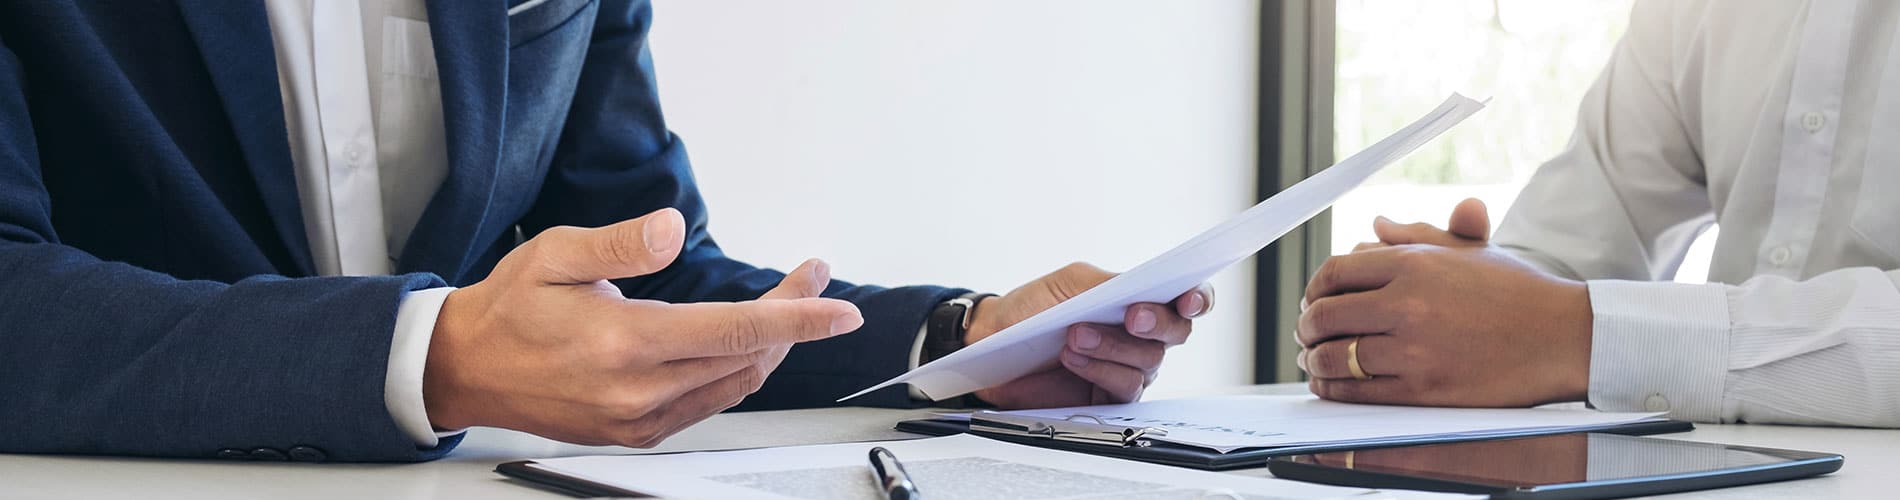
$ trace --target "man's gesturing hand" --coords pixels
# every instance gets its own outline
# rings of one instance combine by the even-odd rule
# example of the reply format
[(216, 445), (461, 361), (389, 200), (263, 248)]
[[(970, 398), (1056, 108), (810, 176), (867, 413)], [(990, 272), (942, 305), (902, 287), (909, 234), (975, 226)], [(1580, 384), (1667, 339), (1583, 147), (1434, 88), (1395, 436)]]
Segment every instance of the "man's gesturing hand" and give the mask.
[(424, 399), (431, 423), (439, 428), (489, 426), (516, 429), (574, 443), (647, 447), (695, 422), (733, 406), (758, 388), (794, 343), (822, 339), (855, 330), (864, 322), (858, 310), (848, 302), (814, 297), (830, 279), (822, 262), (808, 260), (761, 300), (739, 303), (672, 304), (626, 298), (607, 280), (656, 273), (670, 264), (680, 251), (685, 225), (678, 211), (664, 209), (640, 218), (600, 228), (552, 227), (505, 256), (486, 280), (450, 293), (443, 306), (431, 342), (424, 374)]
[[(1130, 402), (1138, 399), (1149, 383), (1153, 382), (1167, 348), (1184, 343), (1192, 330), (1192, 319), (1203, 315), (1213, 308), (1213, 288), (1205, 283), (1166, 304), (1142, 303), (1126, 308), (1122, 325), (1078, 324), (1069, 326), (1067, 344), (1060, 355), (1060, 365), (976, 392), (979, 398), (1003, 408), (1051, 407)], [(1075, 263), (1018, 288), (1003, 296), (986, 299), (976, 306), (965, 344), (973, 343), (1100, 284), (1116, 275), (1088, 264)]]

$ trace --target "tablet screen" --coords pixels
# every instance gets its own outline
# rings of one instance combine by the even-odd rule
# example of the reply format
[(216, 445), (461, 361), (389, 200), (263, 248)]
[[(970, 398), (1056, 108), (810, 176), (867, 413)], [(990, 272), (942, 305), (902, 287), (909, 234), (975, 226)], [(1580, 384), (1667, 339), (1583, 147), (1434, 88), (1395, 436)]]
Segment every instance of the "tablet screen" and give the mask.
[(1577, 433), (1536, 437), (1426, 445), (1319, 454), (1296, 457), (1296, 461), (1367, 471), (1513, 488), (1690, 473), (1765, 465), (1821, 457), (1825, 454), (1736, 447), (1717, 444), (1605, 434)]

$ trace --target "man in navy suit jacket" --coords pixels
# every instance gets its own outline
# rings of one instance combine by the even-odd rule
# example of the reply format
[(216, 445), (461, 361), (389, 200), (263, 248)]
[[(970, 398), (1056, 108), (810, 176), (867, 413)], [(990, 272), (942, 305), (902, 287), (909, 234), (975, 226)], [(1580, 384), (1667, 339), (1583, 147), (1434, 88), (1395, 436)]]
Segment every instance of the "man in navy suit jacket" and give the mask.
[[(968, 297), (965, 290), (926, 286), (887, 288), (832, 282), (822, 263), (811, 262), (788, 275), (728, 259), (713, 242), (683, 147), (662, 122), (646, 42), (650, 8), (641, 0), (428, 0), (439, 79), (448, 170), (386, 276), (320, 276), (306, 234), (270, 25), (262, 2), (214, 0), (22, 0), (0, 6), (0, 425), (0, 451), (300, 460), (404, 461), (434, 458), (454, 447), (459, 435), (425, 446), (400, 430), (385, 395), (399, 304), (414, 291), (452, 286), (433, 325), (419, 384), (429, 426), (449, 430), (479, 425), (512, 428), (579, 443), (645, 446), (721, 410), (813, 407), (908, 369), (926, 317), (952, 304), (972, 313), (949, 342), (971, 343), (1110, 277), (1088, 266), (1070, 266), (998, 298)], [(1076, 325), (1060, 366), (976, 393), (981, 402), (1009, 407), (1086, 404), (1137, 399), (1169, 346), (1186, 340), (1191, 319), (1212, 306), (1205, 287), (1168, 304), (1134, 305), (1123, 325)], [(869, 395), (866, 404), (903, 407), (921, 402), (900, 389)]]

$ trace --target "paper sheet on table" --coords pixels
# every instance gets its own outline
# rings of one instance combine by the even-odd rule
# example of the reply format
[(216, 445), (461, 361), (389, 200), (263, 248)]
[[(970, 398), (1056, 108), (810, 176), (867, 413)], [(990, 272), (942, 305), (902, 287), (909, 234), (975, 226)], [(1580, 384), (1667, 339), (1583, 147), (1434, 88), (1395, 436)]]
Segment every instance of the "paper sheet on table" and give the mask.
[(1509, 409), (1449, 408), (1367, 405), (1325, 401), (1308, 395), (1274, 396), (1235, 396), (1147, 401), (1127, 404), (1002, 412), (1008, 414), (1063, 420), (1074, 415), (1090, 415), (1115, 425), (1165, 428), (1168, 434), (1153, 439), (1228, 452), (1238, 449), (1323, 444), (1348, 444), (1396, 439), (1453, 436), (1477, 438), (1539, 430), (1566, 429), (1653, 420), (1662, 413), (1612, 413), (1580, 408), (1531, 408)]
[(1054, 498), (1232, 498), (1265, 499), (1349, 498), (1478, 498), (1434, 493), (1367, 490), (1195, 470), (1036, 448), (965, 435), (916, 440), (822, 445), (679, 454), (577, 457), (537, 460), (533, 467), (620, 488), (666, 498), (777, 499), (882, 499), (866, 459), (869, 448), (882, 445), (900, 459), (922, 495), (931, 499)]
[(1484, 104), (1454, 93), (1440, 107), (1395, 133), (1327, 169), (1304, 180), (1178, 246), (1118, 276), (963, 349), (887, 381), (838, 400), (843, 401), (898, 383), (908, 383), (934, 399), (945, 399), (1009, 381), (1054, 364), (1064, 342), (1063, 330), (1075, 323), (1121, 324), (1125, 308), (1142, 302), (1167, 303), (1226, 268), (1255, 253), (1325, 209), (1387, 165), (1403, 157), (1483, 108)]

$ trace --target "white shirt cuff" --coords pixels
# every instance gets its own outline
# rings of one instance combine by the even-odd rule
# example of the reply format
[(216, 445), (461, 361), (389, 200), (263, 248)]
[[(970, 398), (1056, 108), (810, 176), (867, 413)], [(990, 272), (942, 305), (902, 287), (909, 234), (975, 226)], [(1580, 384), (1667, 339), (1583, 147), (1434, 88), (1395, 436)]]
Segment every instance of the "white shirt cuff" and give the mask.
[[(921, 364), (921, 359), (928, 329), (927, 321), (924, 326), (920, 326), (909, 355), (908, 370), (913, 371), (917, 369)], [(913, 385), (907, 385), (909, 397), (913, 400), (918, 401), (930, 401), (929, 397)]]
[(437, 447), (440, 438), (454, 435), (465, 431), (436, 432), (428, 419), (423, 397), (423, 375), (433, 330), (442, 307), (453, 287), (443, 287), (410, 292), (402, 298), (399, 306), (389, 354), (384, 391), (386, 409), (399, 428), (422, 449)]
[(1728, 361), (1730, 319), (1725, 285), (1595, 280), (1587, 282), (1594, 316), (1588, 400), (1600, 411), (1666, 411), (1671, 418), (1704, 422), (1717, 421), (1722, 417)]

